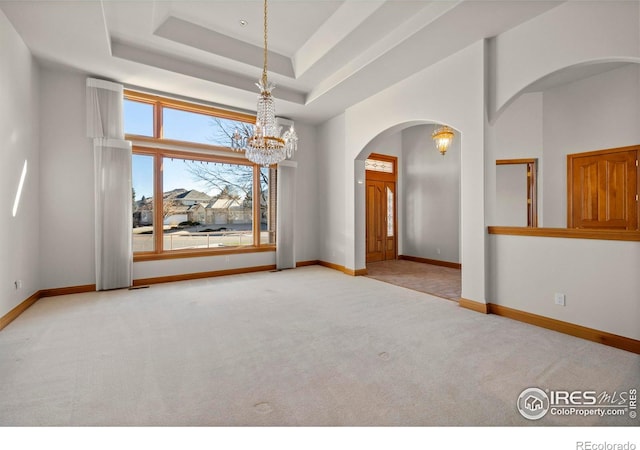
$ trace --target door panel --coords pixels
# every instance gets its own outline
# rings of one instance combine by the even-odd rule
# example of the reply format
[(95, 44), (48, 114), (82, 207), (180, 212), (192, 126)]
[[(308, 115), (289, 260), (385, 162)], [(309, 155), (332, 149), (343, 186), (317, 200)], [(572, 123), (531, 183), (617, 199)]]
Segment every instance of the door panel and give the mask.
[(367, 180), (366, 185), (366, 262), (372, 262), (386, 260), (396, 258), (396, 220), (395, 216), (396, 212), (395, 183), (382, 181), (371, 180)]
[(386, 223), (384, 219), (383, 201), (386, 200), (384, 193), (384, 182), (368, 180), (366, 184), (366, 262), (380, 261), (384, 260), (385, 250), (383, 243)]
[(385, 221), (385, 253), (384, 258), (385, 260), (396, 259), (396, 220), (395, 213), (396, 209), (395, 200), (395, 183), (389, 182), (385, 182), (385, 208), (384, 212), (386, 220)]
[(611, 161), (605, 161), (605, 168), (606, 179), (605, 188), (605, 197), (607, 200), (601, 212), (606, 221), (626, 221), (626, 217), (627, 213), (625, 193), (628, 187), (627, 179), (626, 175), (628, 166), (627, 162)]

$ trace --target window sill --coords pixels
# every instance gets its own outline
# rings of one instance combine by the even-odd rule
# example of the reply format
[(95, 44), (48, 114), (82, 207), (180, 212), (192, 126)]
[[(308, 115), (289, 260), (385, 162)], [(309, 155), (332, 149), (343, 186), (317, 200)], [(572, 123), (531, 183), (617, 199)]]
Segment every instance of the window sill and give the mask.
[(161, 260), (217, 256), (236, 254), (258, 253), (267, 252), (275, 252), (277, 246), (273, 245), (265, 245), (258, 247), (251, 246), (220, 249), (192, 250), (177, 250), (160, 253), (142, 253), (134, 254), (133, 259), (134, 262), (139, 262)]
[(503, 235), (531, 236), (538, 237), (571, 238), (582, 239), (610, 240), (627, 241), (640, 241), (640, 231), (630, 230), (611, 230), (579, 229), (547, 228), (519, 227), (488, 226), (488, 234)]

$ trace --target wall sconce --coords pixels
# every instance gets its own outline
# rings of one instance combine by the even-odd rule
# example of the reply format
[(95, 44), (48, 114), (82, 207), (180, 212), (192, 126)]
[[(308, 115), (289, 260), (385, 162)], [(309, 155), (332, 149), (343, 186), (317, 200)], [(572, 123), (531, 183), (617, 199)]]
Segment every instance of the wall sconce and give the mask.
[(453, 139), (454, 135), (453, 129), (446, 125), (442, 125), (434, 130), (432, 137), (435, 143), (436, 148), (438, 149), (440, 153), (444, 156), (450, 145)]

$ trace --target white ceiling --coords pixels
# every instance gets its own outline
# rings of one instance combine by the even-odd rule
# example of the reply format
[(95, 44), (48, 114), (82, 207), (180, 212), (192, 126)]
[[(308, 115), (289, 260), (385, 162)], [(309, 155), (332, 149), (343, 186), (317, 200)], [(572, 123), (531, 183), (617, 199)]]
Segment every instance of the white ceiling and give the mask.
[[(261, 0), (203, 1), (180, 0), (174, 1), (109, 1), (105, 0), (61, 1), (0, 1), (0, 7), (33, 53), (44, 64), (62, 65), (96, 76), (114, 80), (131, 87), (139, 87), (250, 111), (254, 110), (258, 91), (254, 84), (260, 76), (263, 62), (263, 4)], [(558, 5), (561, 1), (521, 0), (469, 0), (463, 1), (445, 0), (269, 0), (269, 78), (279, 86), (274, 90), (278, 115), (313, 123), (325, 120), (343, 111), (348, 107), (461, 49), (480, 39), (494, 36)], [(249, 23), (241, 27), (241, 18)]]

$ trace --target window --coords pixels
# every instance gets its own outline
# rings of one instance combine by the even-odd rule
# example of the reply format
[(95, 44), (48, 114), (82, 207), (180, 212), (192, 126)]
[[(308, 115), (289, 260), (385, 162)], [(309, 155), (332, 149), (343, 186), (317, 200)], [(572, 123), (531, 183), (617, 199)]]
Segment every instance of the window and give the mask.
[(124, 102), (123, 114), (124, 118), (125, 134), (152, 137), (154, 136), (154, 105), (149, 103), (125, 99)]
[(169, 107), (162, 107), (163, 133), (163, 139), (169, 139), (211, 145), (222, 147), (228, 147), (233, 132), (236, 128), (240, 129), (244, 127), (244, 123), (239, 121), (206, 115), (201, 113), (192, 112)]
[(388, 161), (376, 159), (369, 158), (365, 160), (365, 170), (378, 172), (389, 173), (394, 173), (394, 167), (392, 161)]
[[(228, 148), (229, 136), (237, 128), (246, 130), (252, 117), (137, 93), (125, 92), (125, 127), (127, 138), (134, 141), (132, 172), (133, 190), (133, 245), (135, 261), (239, 252), (273, 250), (276, 242), (275, 229), (277, 168), (257, 166)], [(253, 194), (258, 192), (258, 202)]]
[(277, 170), (273, 168), (260, 167), (260, 240), (261, 244), (266, 244), (275, 245), (276, 229), (276, 200)]
[(154, 251), (154, 206), (153, 202), (154, 186), (154, 155), (134, 154), (132, 158), (133, 190), (132, 194), (133, 204), (133, 252), (150, 252)]

